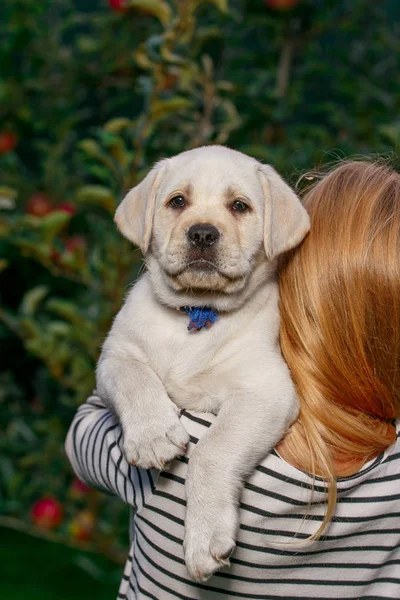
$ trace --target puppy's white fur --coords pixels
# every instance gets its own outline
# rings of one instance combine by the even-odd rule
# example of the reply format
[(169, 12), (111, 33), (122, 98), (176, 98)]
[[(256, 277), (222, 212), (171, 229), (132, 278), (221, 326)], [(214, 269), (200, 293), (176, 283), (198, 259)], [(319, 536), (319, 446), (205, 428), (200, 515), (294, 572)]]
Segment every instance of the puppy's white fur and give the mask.
[[(128, 461), (144, 468), (161, 467), (184, 452), (189, 437), (179, 421), (179, 408), (218, 413), (218, 417), (208, 433), (197, 445), (190, 458), (187, 481), (187, 511), (184, 548), (187, 567), (193, 579), (204, 580), (226, 563), (234, 547), (238, 521), (238, 502), (244, 479), (282, 437), (298, 413), (298, 403), (287, 367), (281, 356), (278, 341), (279, 318), (276, 273), (276, 256), (302, 242), (309, 228), (308, 216), (297, 197), (274, 170), (241, 153), (220, 146), (208, 146), (189, 151), (158, 163), (143, 181), (126, 196), (116, 213), (116, 221), (122, 233), (142, 248), (148, 269), (130, 292), (105, 342), (97, 371), (97, 385), (101, 396), (113, 406), (120, 418), (124, 434), (124, 448)], [(183, 305), (212, 307), (220, 311), (220, 317), (211, 329), (194, 335), (187, 331), (188, 316), (174, 309)], [(210, 224), (218, 229), (220, 237), (212, 246), (201, 249), (193, 246), (188, 237), (188, 229), (194, 224)], [(184, 209), (172, 208), (169, 201), (178, 194), (185, 198)], [(242, 213), (231, 208), (236, 198), (244, 201), (250, 209)]]

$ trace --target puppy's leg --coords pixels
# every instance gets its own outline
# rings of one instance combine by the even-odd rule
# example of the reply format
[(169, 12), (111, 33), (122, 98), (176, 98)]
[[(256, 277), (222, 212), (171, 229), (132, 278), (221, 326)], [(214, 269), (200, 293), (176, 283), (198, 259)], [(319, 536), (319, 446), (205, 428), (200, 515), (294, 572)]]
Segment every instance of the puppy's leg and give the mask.
[(238, 524), (238, 506), (245, 479), (283, 436), (298, 414), (298, 402), (285, 364), (279, 360), (279, 369), (270, 370), (270, 377), (260, 382), (259, 375), (257, 388), (237, 389), (226, 390), (226, 399), (214, 424), (197, 445), (190, 457), (186, 487), (187, 495), (187, 509), (184, 548), (186, 565), (193, 580), (205, 581), (216, 571), (229, 563), (229, 556), (234, 550)]
[(124, 450), (126, 458), (129, 462), (141, 468), (154, 468), (163, 469), (166, 463), (185, 453), (189, 437), (179, 418), (179, 411), (175, 404), (169, 398), (161, 381), (153, 370), (148, 366), (136, 360), (129, 360), (112, 357), (105, 357), (100, 360), (97, 370), (97, 388), (100, 395), (116, 412), (121, 422), (124, 438)]

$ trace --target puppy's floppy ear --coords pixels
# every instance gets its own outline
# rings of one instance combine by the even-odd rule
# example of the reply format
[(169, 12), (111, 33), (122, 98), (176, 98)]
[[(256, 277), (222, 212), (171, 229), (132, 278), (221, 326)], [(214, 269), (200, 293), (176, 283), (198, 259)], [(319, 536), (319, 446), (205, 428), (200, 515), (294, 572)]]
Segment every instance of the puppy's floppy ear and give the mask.
[(162, 160), (153, 167), (142, 182), (129, 191), (117, 208), (114, 219), (118, 227), (122, 234), (140, 248), (143, 254), (147, 252), (150, 244), (156, 200), (156, 196), (160, 180), (166, 168), (167, 160)]
[(303, 240), (310, 228), (310, 222), (308, 214), (297, 196), (274, 169), (268, 165), (261, 165), (258, 169), (264, 193), (265, 205), (264, 246), (267, 257), (271, 259), (296, 246)]

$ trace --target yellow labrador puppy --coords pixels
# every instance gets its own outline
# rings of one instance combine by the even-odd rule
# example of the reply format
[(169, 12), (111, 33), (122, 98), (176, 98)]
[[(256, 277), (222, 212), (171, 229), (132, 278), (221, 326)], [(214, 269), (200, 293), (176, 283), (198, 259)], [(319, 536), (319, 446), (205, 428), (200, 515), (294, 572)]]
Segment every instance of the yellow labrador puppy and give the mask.
[(123, 428), (125, 453), (128, 461), (142, 468), (159, 468), (185, 452), (188, 436), (179, 419), (179, 409), (214, 412), (219, 415), (208, 433), (197, 445), (190, 459), (187, 480), (187, 508), (184, 548), (186, 565), (192, 578), (203, 581), (227, 563), (234, 548), (238, 521), (238, 504), (244, 480), (282, 437), (298, 413), (298, 403), (287, 367), (281, 356), (278, 341), (279, 322), (276, 271), (277, 256), (300, 243), (309, 229), (309, 218), (296, 195), (273, 169), (239, 152), (220, 146), (208, 146), (188, 151), (157, 163), (142, 182), (129, 192), (116, 211), (116, 222), (123, 235), (141, 248), (146, 260), (147, 270), (129, 293), (104, 344), (97, 371), (98, 392), (117, 412)]

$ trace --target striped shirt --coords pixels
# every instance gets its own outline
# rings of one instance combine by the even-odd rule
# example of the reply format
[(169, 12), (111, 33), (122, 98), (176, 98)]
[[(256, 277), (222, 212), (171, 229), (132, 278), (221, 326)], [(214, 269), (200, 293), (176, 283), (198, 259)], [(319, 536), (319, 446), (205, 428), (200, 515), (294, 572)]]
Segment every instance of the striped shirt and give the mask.
[(193, 448), (215, 418), (211, 415), (184, 413), (181, 420), (191, 436), (187, 456), (174, 462), (168, 472), (146, 471), (134, 468), (125, 461), (122, 452), (122, 432), (116, 417), (105, 407), (97, 396), (92, 396), (77, 412), (67, 437), (66, 451), (77, 475), (89, 484), (117, 495), (131, 507), (131, 545), (118, 596), (122, 599), (184, 600), (263, 599), (400, 599), (400, 459), (399, 422), (397, 442), (377, 458), (365, 465), (357, 474), (338, 480), (338, 503), (334, 518), (319, 541), (309, 542), (303, 540), (314, 532), (323, 519), (326, 497), (322, 480), (317, 478), (314, 485), (311, 477), (285, 462), (275, 451), (271, 452), (248, 480), (240, 503), (240, 525), (236, 549), (231, 558), (231, 566), (217, 573), (206, 583), (197, 583), (190, 580), (184, 564), (182, 547), (185, 513), (185, 481), (188, 459)]

